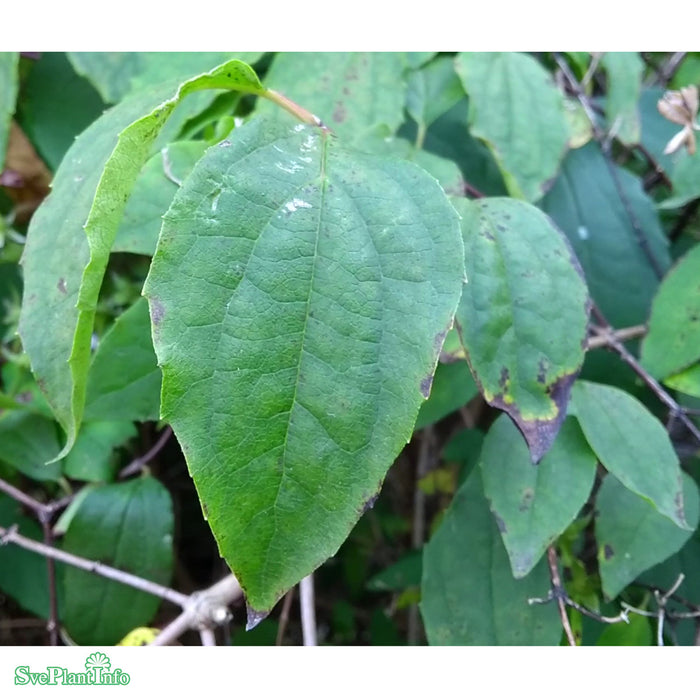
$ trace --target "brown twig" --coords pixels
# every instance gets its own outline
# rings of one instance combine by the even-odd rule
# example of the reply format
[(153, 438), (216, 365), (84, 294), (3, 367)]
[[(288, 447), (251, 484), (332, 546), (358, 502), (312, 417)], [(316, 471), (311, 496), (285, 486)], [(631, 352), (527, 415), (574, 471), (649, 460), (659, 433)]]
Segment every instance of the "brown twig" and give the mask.
[(152, 582), (124, 571), (60, 550), (19, 534), (17, 526), (13, 526), (9, 528), (0, 527), (0, 544), (4, 545), (11, 543), (51, 559), (56, 560), (149, 593), (182, 607), (187, 604), (189, 597), (167, 587)]
[[(625, 342), (629, 340), (644, 336), (648, 330), (646, 325), (643, 324), (611, 331), (615, 338), (621, 342)], [(586, 349), (591, 350), (608, 346), (608, 339), (600, 335), (594, 335), (588, 338)]]
[(688, 52), (675, 52), (658, 70), (656, 80), (654, 81), (656, 85), (666, 86), (673, 76)]
[(552, 544), (547, 551), (547, 555), (553, 594), (557, 601), (563, 628), (570, 646), (577, 646), (575, 637), (568, 616), (564, 599), (566, 595), (563, 588), (559, 574), (558, 567), (558, 561), (555, 547)]
[(172, 428), (168, 425), (162, 432), (154, 445), (143, 455), (135, 459), (118, 473), (121, 480), (137, 473), (161, 451), (173, 433)]
[[(421, 431), (419, 450), (416, 465), (413, 505), (413, 517), (411, 539), (413, 549), (420, 549), (423, 545), (425, 540), (426, 522), (425, 514), (426, 504), (425, 494), (420, 487), (420, 481), (430, 471), (431, 461), (431, 452), (433, 441), (433, 426), (428, 426)], [(420, 632), (420, 623), (418, 605), (412, 604), (408, 612), (408, 621), (407, 640), (409, 645), (414, 645), (418, 643)]]
[(294, 587), (285, 594), (279, 620), (275, 644), (277, 646), (281, 646), (289, 619), (289, 615), (294, 596), (295, 587)]

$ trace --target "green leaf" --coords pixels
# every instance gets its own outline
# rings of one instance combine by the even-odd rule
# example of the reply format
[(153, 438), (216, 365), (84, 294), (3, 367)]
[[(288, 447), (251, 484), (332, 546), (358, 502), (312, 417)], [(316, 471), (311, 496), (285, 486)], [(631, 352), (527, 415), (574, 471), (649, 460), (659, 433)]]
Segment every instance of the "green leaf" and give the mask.
[(600, 63), (607, 73), (608, 87), (605, 106), (608, 127), (615, 136), (623, 143), (630, 145), (638, 144), (641, 136), (641, 124), (637, 106), (641, 91), (642, 76), (644, 64), (637, 52), (606, 52)]
[(485, 438), (480, 460), (484, 491), (498, 526), (509, 557), (513, 576), (521, 578), (529, 573), (539, 561), (548, 548), (576, 517), (589, 496), (595, 478), (597, 459), (589, 447), (575, 420), (567, 419), (551, 449), (538, 465), (533, 465), (527, 447), (515, 426), (505, 415), (501, 415), (491, 427)]
[(597, 513), (595, 529), (598, 546), (598, 561), (603, 591), (608, 598), (614, 598), (641, 573), (678, 551), (689, 538), (698, 523), (699, 508), (698, 489), (691, 477), (683, 473), (683, 498), (686, 508), (687, 521), (691, 524), (691, 530), (681, 529), (660, 514), (648, 501), (638, 497), (612, 475), (604, 480), (596, 499), (596, 509)]
[(468, 367), (465, 361), (447, 364), (438, 364), (434, 377), (430, 395), (426, 402), (420, 408), (414, 430), (418, 430), (443, 418), (463, 406), (478, 393), (477, 388)]
[(65, 459), (64, 474), (70, 478), (84, 481), (105, 482), (111, 481), (115, 477), (116, 464), (113, 458), (113, 450), (137, 434), (133, 424), (129, 422), (105, 421), (99, 422), (85, 423), (77, 439), (73, 449)]
[(366, 584), (367, 590), (378, 591), (402, 591), (411, 587), (419, 587), (421, 582), (422, 568), (422, 551), (410, 551), (399, 559), (398, 561), (372, 577)]
[(180, 100), (192, 92), (203, 89), (233, 89), (261, 93), (262, 88), (254, 72), (245, 64), (233, 60), (207, 74), (199, 76), (176, 87), (168, 86), (140, 93), (122, 102), (99, 119), (76, 140), (55, 177), (52, 192), (32, 218), (23, 257), (25, 290), (20, 325), (20, 334), (35, 375), (67, 437), (61, 457), (69, 452), (76, 438), (84, 408), (86, 380), (90, 358), (90, 346), (97, 299), (112, 245), (125, 203), (159, 131)]
[[(172, 544), (173, 518), (170, 497), (166, 489), (154, 478), (145, 477), (118, 484), (103, 486), (90, 492), (72, 518), (63, 542), (63, 548), (68, 552), (127, 571), (157, 584), (167, 585), (170, 581), (173, 564)], [(63, 578), (65, 596), (62, 620), (71, 638), (80, 645), (114, 645), (133, 628), (149, 624), (160, 604), (159, 598), (114, 581), (66, 565)]]
[(431, 62), (426, 66), (410, 74), (408, 81), (408, 89), (406, 99), (406, 108), (409, 114), (421, 128), (426, 128), (460, 101), (464, 96), (464, 90), (460, 79), (455, 70), (454, 59), (447, 57), (441, 57)]
[(46, 417), (24, 410), (16, 410), (0, 414), (0, 460), (10, 465), (27, 476), (37, 481), (58, 481), (61, 476), (61, 463), (47, 464), (56, 454), (60, 448), (59, 444), (56, 424)]
[(102, 114), (105, 105), (90, 84), (74, 72), (64, 53), (44, 52), (39, 60), (34, 62), (22, 88), (22, 97), (19, 101), (17, 117), (20, 125), (47, 166), (55, 173), (77, 136)]
[[(22, 608), (41, 618), (47, 619), (49, 615), (49, 592), (46, 559), (41, 555), (25, 550), (14, 544), (0, 545), (0, 591), (14, 599)], [(6, 528), (17, 524), (19, 533), (36, 541), (42, 541), (42, 529), (36, 522), (23, 514), (21, 505), (4, 494), (0, 492), (0, 526)], [(59, 599), (62, 594), (62, 587), (57, 580)]]
[(111, 252), (126, 252), (150, 256), (154, 254), (162, 221), (162, 215), (168, 208), (178, 187), (176, 180), (183, 181), (207, 148), (206, 141), (184, 141), (170, 144), (159, 153), (150, 158), (141, 171), (130, 195)]
[(182, 446), (202, 504), (221, 551), (244, 588), (250, 608), (261, 613), (269, 610), (284, 592), (336, 551), (379, 488), (387, 468), (411, 435), (420, 403), (428, 394), (438, 354), (460, 294), (463, 264), (458, 218), (436, 181), (411, 163), (350, 152), (321, 129), (255, 119), (233, 132), (231, 140), (207, 151), (177, 194), (167, 215), (144, 292), (150, 303), (154, 345), (163, 374), (162, 417), (171, 423)]
[[(349, 142), (362, 135), (364, 131), (379, 124), (386, 124), (393, 134), (402, 122), (406, 88), (403, 77), (404, 61), (402, 54), (390, 52), (357, 53), (347, 52), (277, 53), (265, 78), (266, 87), (280, 92), (312, 112), (335, 133)], [(275, 106), (265, 101), (259, 101), (257, 112), (275, 119), (286, 118)]]
[(700, 397), (700, 362), (679, 373), (670, 376), (664, 379), (664, 384), (672, 388), (692, 396)]
[(577, 417), (588, 442), (605, 468), (620, 480), (628, 489), (650, 501), (659, 512), (669, 518), (680, 528), (688, 528), (684, 511), (682, 483), (679, 462), (664, 426), (633, 396), (615, 387), (580, 381), (575, 384), (572, 394), (571, 411)]
[(371, 130), (364, 136), (354, 142), (353, 146), (360, 150), (377, 155), (394, 156), (412, 161), (432, 175), (439, 181), (444, 191), (449, 194), (463, 194), (463, 179), (459, 168), (455, 162), (418, 148), (406, 139), (392, 136), (386, 126), (382, 125), (376, 129)]
[[(491, 196), (499, 196), (507, 193), (501, 173), (491, 153), (483, 142), (471, 135), (467, 127), (469, 100), (465, 97), (428, 127), (423, 144), (423, 150), (447, 160), (452, 161), (458, 165), (464, 179), (483, 194)], [(412, 120), (400, 127), (398, 135), (414, 144), (418, 138), (417, 126)], [(459, 194), (463, 191), (463, 183), (460, 183)]]
[(527, 439), (533, 460), (538, 462), (550, 447), (565, 416), (570, 388), (584, 360), (583, 346), (587, 328), (588, 294), (579, 266), (565, 238), (539, 210), (526, 203), (504, 198), (475, 200), (459, 200), (455, 203), (462, 220), (467, 280), (455, 319), (473, 372), (488, 403), (509, 413)]
[(651, 627), (647, 618), (640, 615), (631, 614), (629, 618), (629, 623), (621, 622), (608, 625), (606, 627), (596, 642), (596, 646), (651, 646), (653, 637)]
[(661, 379), (669, 375), (678, 373), (700, 359), (700, 245), (696, 245), (672, 268), (662, 282), (652, 304), (647, 333), (642, 343), (641, 361), (645, 368), (655, 377)]
[[(561, 174), (542, 203), (542, 207), (568, 237), (583, 268), (591, 295), (610, 323), (615, 327), (631, 326), (645, 321), (659, 280), (653, 266), (642, 247), (598, 145), (593, 143), (570, 152), (565, 160)], [(648, 246), (661, 269), (665, 270), (670, 264), (668, 245), (653, 204), (642, 188), (641, 181), (627, 171), (616, 168), (622, 191), (644, 233)]]
[(95, 87), (106, 103), (117, 103), (132, 91), (176, 79), (182, 80), (199, 73), (206, 72), (217, 66), (234, 58), (249, 64), (255, 63), (261, 57), (261, 53), (195, 52), (68, 52), (68, 57), (77, 72), (87, 78)]
[(531, 56), (516, 52), (494, 53), (460, 53), (456, 60), (457, 71), (470, 98), (469, 123), (472, 134), (485, 142), (495, 156), (511, 196), (536, 201), (544, 194), (547, 182), (555, 176), (566, 149), (568, 138), (568, 128), (565, 116), (562, 96), (553, 84), (550, 74)]
[(671, 196), (661, 202), (659, 206), (662, 209), (673, 209), (681, 207), (700, 197), (700, 157), (698, 153), (691, 155), (683, 151), (675, 155), (676, 160), (670, 175), (671, 183), (673, 188)]
[(2, 172), (5, 161), (6, 149), (9, 137), (10, 124), (14, 113), (18, 87), (18, 72), (19, 54), (15, 52), (0, 52), (0, 172)]
[(131, 420), (140, 421), (155, 420), (159, 417), (161, 378), (151, 338), (151, 329), (147, 303), (145, 299), (140, 299), (119, 317), (100, 342), (90, 368), (87, 381), (85, 420)]
[(435, 645), (556, 645), (561, 637), (561, 625), (554, 605), (529, 605), (528, 598), (544, 597), (551, 586), (546, 565), (542, 561), (526, 578), (515, 580), (512, 576), (506, 552), (483, 493), (480, 471), (476, 470), (458, 491), (438, 530), (424, 549), (421, 610), (429, 643)]

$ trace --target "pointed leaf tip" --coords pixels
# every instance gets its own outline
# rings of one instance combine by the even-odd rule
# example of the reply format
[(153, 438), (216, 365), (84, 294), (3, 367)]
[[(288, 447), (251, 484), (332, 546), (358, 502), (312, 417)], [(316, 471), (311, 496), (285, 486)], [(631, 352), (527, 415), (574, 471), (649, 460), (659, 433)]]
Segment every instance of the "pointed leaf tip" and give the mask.
[(246, 631), (250, 631), (253, 629), (269, 615), (269, 611), (257, 611), (248, 604), (246, 604), (247, 616)]

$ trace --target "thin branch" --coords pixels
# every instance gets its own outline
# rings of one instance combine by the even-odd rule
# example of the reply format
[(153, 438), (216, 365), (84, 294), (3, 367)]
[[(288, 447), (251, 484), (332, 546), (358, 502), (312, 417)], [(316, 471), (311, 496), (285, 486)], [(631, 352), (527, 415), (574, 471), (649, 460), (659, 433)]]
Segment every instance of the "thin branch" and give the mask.
[[(426, 497), (424, 492), (420, 487), (420, 481), (428, 474), (431, 464), (431, 450), (433, 442), (433, 426), (427, 426), (421, 433), (415, 476), (413, 507), (413, 517), (411, 539), (413, 549), (420, 549), (423, 545), (425, 540), (426, 524), (425, 512), (426, 508)], [(407, 641), (410, 646), (418, 643), (420, 632), (420, 616), (417, 604), (411, 604), (408, 613), (408, 620)]]
[[(50, 558), (46, 558), (49, 598), (49, 617), (47, 621), (47, 629), (49, 636), (49, 642), (51, 646), (57, 646), (59, 641), (59, 633), (57, 591), (56, 583), (55, 562)], [(45, 546), (53, 546), (53, 533), (49, 516), (40, 518)]]
[(563, 628), (570, 646), (577, 646), (575, 637), (571, 627), (566, 608), (566, 604), (560, 593), (564, 591), (558, 571), (558, 561), (555, 547), (552, 544), (547, 551), (548, 562), (552, 587), (556, 596)]
[(599, 145), (609, 172), (616, 190), (639, 244), (646, 256), (655, 273), (660, 280), (663, 276), (664, 270), (651, 248), (647, 237), (634, 211), (624, 190), (610, 152), (610, 140), (598, 124), (592, 107), (588, 97), (566, 62), (560, 54), (555, 52), (554, 59), (567, 80), (573, 92), (581, 104), (591, 124), (594, 136)]
[[(644, 336), (648, 330), (646, 325), (643, 324), (611, 331), (614, 337), (621, 342), (626, 342), (626, 341)], [(592, 335), (587, 341), (587, 350), (590, 350), (608, 346), (608, 342), (606, 337), (599, 335)]]
[(313, 574), (310, 574), (302, 580), (299, 585), (303, 643), (304, 646), (317, 646), (317, 636), (315, 614), (315, 604), (314, 593)]
[(700, 204), (700, 199), (695, 199), (685, 205), (680, 215), (674, 224), (669, 234), (669, 240), (674, 241), (678, 239), (687, 225), (691, 222), (697, 212), (698, 207)]
[(18, 531), (16, 525), (9, 528), (0, 527), (0, 545), (11, 543), (22, 548), (101, 576), (149, 593), (182, 607), (188, 603), (189, 597), (176, 591), (115, 568), (71, 554), (23, 536)]
[[(153, 641), (150, 645), (159, 646), (171, 644), (185, 632), (191, 629), (195, 629), (201, 632), (207, 629), (212, 630), (216, 627), (229, 621), (231, 617), (228, 606), (243, 595), (240, 585), (234, 575), (230, 574), (209, 588), (194, 593), (189, 596), (185, 596), (185, 604), (181, 606), (184, 610), (177, 618), (166, 626)], [(205, 635), (202, 639), (202, 643), (207, 645), (212, 636)]]
[(279, 620), (275, 644), (277, 646), (281, 646), (289, 619), (289, 615), (294, 596), (294, 592), (295, 588), (293, 586), (287, 593), (284, 598)]
[(129, 476), (136, 474), (161, 451), (173, 433), (172, 428), (168, 425), (162, 432), (154, 445), (143, 455), (135, 459), (128, 465), (119, 472), (119, 478), (123, 479)]
[(211, 628), (204, 628), (200, 630), (200, 639), (203, 646), (216, 646), (216, 638), (214, 632)]
[(675, 52), (668, 60), (665, 64), (663, 64), (658, 72), (657, 78), (655, 82), (657, 85), (666, 86), (673, 76), (688, 52)]

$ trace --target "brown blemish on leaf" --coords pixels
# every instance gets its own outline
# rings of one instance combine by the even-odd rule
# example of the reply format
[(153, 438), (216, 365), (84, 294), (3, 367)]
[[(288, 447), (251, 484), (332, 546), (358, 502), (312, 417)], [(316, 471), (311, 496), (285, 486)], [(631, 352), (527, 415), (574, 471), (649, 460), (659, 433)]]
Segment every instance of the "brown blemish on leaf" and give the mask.
[(541, 384), (546, 384), (546, 377), (547, 373), (548, 365), (544, 358), (540, 358), (538, 364), (538, 368), (537, 381)]
[(443, 346), (448, 330), (449, 329), (444, 329), (446, 330), (440, 332), (435, 335), (433, 343), (433, 347), (435, 351), (440, 352)]
[(336, 105), (333, 114), (333, 118), (336, 123), (340, 123), (344, 122), (347, 116), (347, 109), (344, 102), (340, 101)]
[(531, 458), (534, 464), (539, 463), (544, 455), (548, 452), (552, 445), (566, 416), (566, 409), (573, 384), (578, 375), (578, 371), (560, 378), (548, 387), (547, 392), (557, 408), (556, 416), (551, 419), (540, 420), (524, 419), (515, 403), (505, 403), (502, 395), (496, 395), (490, 400), (489, 404), (508, 413), (524, 436), (530, 450)]
[(535, 495), (534, 491), (530, 488), (524, 489), (519, 507), (519, 511), (523, 512), (529, 509), (534, 499)]
[(494, 511), (492, 511), (494, 517), (499, 531), (502, 535), (507, 533), (507, 528), (505, 523), (503, 519)]
[(164, 307), (158, 298), (154, 297), (150, 299), (150, 305), (151, 319), (153, 327), (156, 328), (159, 326), (163, 318), (165, 310)]
[(378, 491), (372, 495), (365, 500), (362, 507), (361, 511), (361, 515), (364, 515), (368, 510), (372, 509), (377, 500), (379, 495), (379, 491)]
[(509, 371), (507, 367), (502, 367), (499, 379), (499, 386), (504, 392), (507, 391), (509, 380)]
[(681, 522), (686, 523), (684, 508), (684, 503), (682, 487), (682, 483), (679, 478), (679, 489), (676, 493), (674, 499), (674, 504), (676, 508), (676, 515), (677, 519)]
[(67, 292), (66, 282), (64, 278), (62, 277), (58, 280), (57, 288), (62, 294), (66, 294)]
[(614, 551), (610, 544), (605, 543), (603, 550), (604, 552), (604, 557), (606, 561), (611, 559), (614, 555)]
[(432, 373), (427, 376), (421, 380), (420, 385), (420, 390), (422, 395), (426, 399), (430, 396), (434, 375)]
[(270, 611), (258, 611), (254, 609), (246, 602), (247, 619), (246, 626), (246, 631), (250, 631), (254, 628), (268, 616)]

